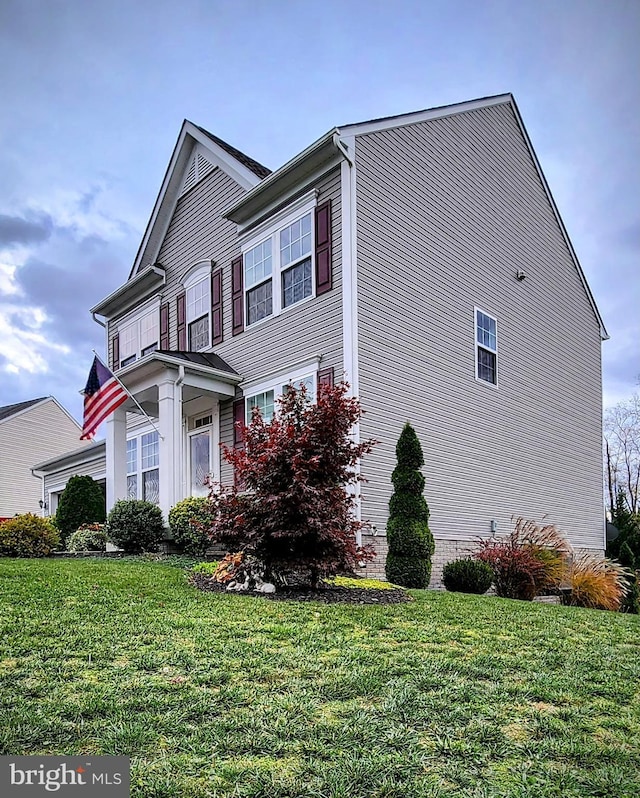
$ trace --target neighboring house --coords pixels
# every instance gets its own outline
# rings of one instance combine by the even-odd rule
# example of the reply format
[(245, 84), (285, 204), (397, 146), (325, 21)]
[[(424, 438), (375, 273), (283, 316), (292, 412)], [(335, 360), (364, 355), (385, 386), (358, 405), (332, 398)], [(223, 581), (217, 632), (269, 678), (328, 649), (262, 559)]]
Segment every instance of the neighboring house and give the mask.
[(77, 475), (90, 476), (106, 491), (106, 472), (105, 441), (86, 442), (81, 446), (48, 459), (32, 467), (33, 474), (42, 480), (41, 490), (45, 507), (44, 515), (52, 516), (56, 513), (60, 497), (70, 478)]
[(46, 509), (47, 498), (42, 491), (42, 481), (32, 472), (33, 462), (60, 455), (72, 448), (79, 448), (81, 427), (65, 409), (52, 397), (43, 397), (0, 408), (0, 518), (29, 512), (41, 515)]
[(577, 547), (603, 551), (604, 531), (601, 443), (601, 341), (607, 334), (513, 100), (509, 94), (333, 129), (273, 173), (196, 125), (185, 120), (128, 281), (90, 311), (105, 320), (109, 365), (158, 424), (158, 435), (128, 402), (107, 421), (106, 458), (107, 505), (126, 495), (158, 501), (165, 514), (183, 496), (203, 492), (204, 475), (230, 483), (231, 469), (220, 457), (220, 442), (234, 446), (234, 421), (245, 419), (256, 404), (268, 417), (288, 381), (311, 387), (345, 377), (366, 412), (355, 434), (381, 441), (362, 463), (361, 517), (373, 523), (377, 536), (368, 537), (382, 552), (396, 441), (406, 420), (414, 425), (425, 451), (426, 496), (437, 546), (435, 582), (442, 563), (465, 551), (476, 536), (509, 532), (512, 514), (557, 523)]

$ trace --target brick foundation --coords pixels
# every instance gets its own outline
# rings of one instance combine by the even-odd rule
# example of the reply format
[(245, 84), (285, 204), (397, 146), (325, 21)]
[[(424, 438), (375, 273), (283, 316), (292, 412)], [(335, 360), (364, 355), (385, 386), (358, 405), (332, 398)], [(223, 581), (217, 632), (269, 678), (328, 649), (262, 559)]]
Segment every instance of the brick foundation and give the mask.
[[(469, 557), (475, 548), (475, 542), (467, 540), (460, 541), (445, 539), (435, 539), (435, 550), (432, 560), (432, 571), (429, 589), (443, 589), (442, 580), (442, 571), (445, 564), (454, 560)], [(381, 579), (385, 579), (385, 562), (388, 549), (386, 536), (363, 536), (363, 545), (369, 544), (373, 545), (377, 555), (375, 560), (365, 566), (360, 572), (362, 576)], [(583, 553), (587, 552), (600, 556), (604, 556), (604, 550), (593, 549), (575, 548), (574, 555), (578, 556)]]

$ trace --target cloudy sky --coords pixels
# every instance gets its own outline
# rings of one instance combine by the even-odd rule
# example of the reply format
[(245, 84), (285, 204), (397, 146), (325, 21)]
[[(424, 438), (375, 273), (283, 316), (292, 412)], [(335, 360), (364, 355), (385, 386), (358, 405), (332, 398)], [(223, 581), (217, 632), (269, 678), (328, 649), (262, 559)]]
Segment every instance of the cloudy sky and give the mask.
[(184, 116), (203, 126), (275, 169), (333, 126), (509, 91), (513, 92), (612, 339), (603, 344), (605, 403), (627, 398), (637, 388), (640, 365), (640, 0), (328, 0), (324, 2), (185, 0), (0, 0), (0, 405), (53, 394), (78, 418), (93, 347), (103, 349), (103, 335), (86, 310), (126, 280)]

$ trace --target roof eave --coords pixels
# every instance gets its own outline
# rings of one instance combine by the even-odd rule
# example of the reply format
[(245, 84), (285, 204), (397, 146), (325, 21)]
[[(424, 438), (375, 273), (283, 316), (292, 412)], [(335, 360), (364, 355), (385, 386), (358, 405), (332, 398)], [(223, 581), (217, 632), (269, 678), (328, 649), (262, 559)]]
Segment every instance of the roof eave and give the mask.
[(344, 152), (339, 143), (337, 128), (333, 128), (327, 133), (278, 169), (265, 178), (241, 199), (228, 209), (224, 216), (237, 224), (241, 225), (256, 214), (264, 206), (271, 202), (280, 195), (284, 194), (293, 186), (302, 180), (305, 176), (314, 171), (326, 162), (337, 156), (344, 156)]
[(109, 318), (138, 302), (154, 291), (166, 284), (166, 274), (163, 268), (157, 265), (153, 265), (144, 269), (90, 309), (90, 314), (103, 316)]
[(141, 366), (152, 367), (154, 363), (157, 363), (178, 368), (183, 366), (186, 372), (195, 372), (220, 379), (231, 384), (237, 384), (242, 381), (243, 377), (239, 374), (188, 361), (158, 352), (154, 352), (118, 370), (117, 375), (118, 379), (125, 381), (127, 377), (139, 370)]

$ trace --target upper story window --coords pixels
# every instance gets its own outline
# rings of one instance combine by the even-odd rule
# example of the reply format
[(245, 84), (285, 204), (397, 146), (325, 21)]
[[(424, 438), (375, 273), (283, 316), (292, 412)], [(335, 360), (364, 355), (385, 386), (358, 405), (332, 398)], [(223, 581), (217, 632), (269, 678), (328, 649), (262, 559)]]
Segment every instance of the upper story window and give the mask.
[(119, 367), (125, 366), (154, 351), (158, 348), (159, 334), (159, 323), (158, 308), (154, 307), (136, 315), (127, 317), (119, 324)]
[(476, 378), (495, 385), (497, 384), (497, 320), (476, 307), (475, 311), (476, 367)]
[(279, 219), (247, 241), (243, 247), (246, 325), (250, 326), (314, 295), (314, 231), (313, 216), (316, 203), (314, 195)]
[(211, 263), (207, 261), (207, 265), (199, 268), (190, 273), (184, 283), (186, 294), (186, 307), (187, 347), (189, 351), (199, 351), (209, 348), (211, 344), (210, 336), (211, 324)]

